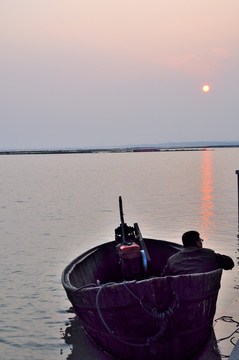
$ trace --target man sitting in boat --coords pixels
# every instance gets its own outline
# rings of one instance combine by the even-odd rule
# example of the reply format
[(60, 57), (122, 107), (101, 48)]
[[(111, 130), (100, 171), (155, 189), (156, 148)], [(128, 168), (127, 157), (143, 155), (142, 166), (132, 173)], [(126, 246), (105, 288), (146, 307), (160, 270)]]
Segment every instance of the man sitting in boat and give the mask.
[(165, 267), (164, 267), (162, 275), (164, 276), (169, 275), (173, 275), (186, 274), (207, 272), (215, 270), (221, 268), (225, 270), (229, 270), (234, 267), (234, 263), (232, 259), (228, 256), (215, 253), (213, 250), (207, 248), (203, 248), (203, 239), (200, 238), (200, 234), (196, 231), (188, 231), (183, 234), (182, 239), (184, 249), (173, 255), (169, 258)]

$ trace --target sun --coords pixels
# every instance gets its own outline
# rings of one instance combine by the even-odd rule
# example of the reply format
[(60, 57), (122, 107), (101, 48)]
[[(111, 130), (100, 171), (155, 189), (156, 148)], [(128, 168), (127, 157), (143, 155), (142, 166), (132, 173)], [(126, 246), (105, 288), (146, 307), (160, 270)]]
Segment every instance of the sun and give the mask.
[(203, 92), (207, 92), (206, 93), (210, 91), (210, 86), (207, 84), (203, 85), (202, 88)]

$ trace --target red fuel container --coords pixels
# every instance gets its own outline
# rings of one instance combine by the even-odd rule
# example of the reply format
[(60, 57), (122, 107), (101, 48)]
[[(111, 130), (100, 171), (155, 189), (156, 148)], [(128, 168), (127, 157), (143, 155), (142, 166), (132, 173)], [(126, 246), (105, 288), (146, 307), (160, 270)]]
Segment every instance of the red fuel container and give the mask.
[(140, 263), (141, 255), (140, 246), (133, 242), (130, 244), (120, 244), (117, 246), (120, 259), (121, 269), (123, 276), (123, 277), (128, 278), (132, 277), (132, 276), (140, 273), (141, 267), (141, 261)]

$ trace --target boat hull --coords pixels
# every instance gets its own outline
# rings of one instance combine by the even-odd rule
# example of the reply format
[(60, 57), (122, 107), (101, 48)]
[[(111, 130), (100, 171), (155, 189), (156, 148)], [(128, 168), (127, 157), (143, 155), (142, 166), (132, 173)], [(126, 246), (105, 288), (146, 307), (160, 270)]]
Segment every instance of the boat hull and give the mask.
[(83, 254), (71, 263), (62, 274), (62, 282), (68, 296), (88, 336), (101, 348), (118, 359), (143, 360), (155, 359), (162, 360), (174, 360), (185, 359), (197, 351), (208, 338), (211, 332), (222, 271), (221, 269), (207, 273), (160, 277), (160, 273), (168, 257), (181, 249), (180, 245), (158, 240), (144, 239), (152, 260), (153, 276), (143, 279), (127, 281), (122, 281), (119, 276), (119, 270), (116, 255), (109, 258), (109, 254), (115, 251), (113, 243), (106, 243)]

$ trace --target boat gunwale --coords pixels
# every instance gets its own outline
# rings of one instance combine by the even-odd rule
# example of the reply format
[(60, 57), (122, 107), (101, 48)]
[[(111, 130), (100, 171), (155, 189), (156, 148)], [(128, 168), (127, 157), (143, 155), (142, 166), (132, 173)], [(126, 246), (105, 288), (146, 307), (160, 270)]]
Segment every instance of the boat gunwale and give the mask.
[[(107, 242), (95, 246), (95, 247), (89, 249), (78, 256), (69, 263), (64, 269), (61, 276), (61, 281), (63, 285), (63, 287), (69, 290), (69, 291), (73, 291), (79, 289), (71, 284), (69, 277), (72, 272), (73, 272), (75, 267), (77, 266), (84, 260), (89, 256), (93, 254), (106, 246), (114, 245), (115, 244), (115, 240)], [(147, 243), (147, 240), (155, 242), (160, 242), (162, 246), (164, 244), (169, 246), (178, 248), (179, 250), (183, 248), (184, 247), (180, 244), (170, 241), (165, 240), (148, 238), (144, 238), (144, 239)]]
[[(114, 245), (115, 241), (110, 241), (96, 246), (84, 252), (70, 262), (65, 268), (62, 273), (62, 278), (61, 278), (63, 286), (67, 291), (72, 292), (84, 292), (93, 289), (101, 289), (102, 285), (106, 285), (107, 283), (97, 284), (94, 285), (93, 283), (87, 284), (81, 287), (76, 287), (71, 284), (70, 279), (70, 274), (74, 272), (74, 270), (79, 264), (90, 256), (106, 246)], [(149, 278), (137, 280), (128, 280), (116, 282), (108, 283), (108, 284), (107, 287), (112, 287), (119, 286), (123, 284), (123, 282), (127, 284), (134, 283), (138, 285), (149, 280), (167, 278), (171, 278), (175, 279), (184, 277), (186, 278), (190, 277), (194, 278), (200, 276), (206, 276), (207, 274), (221, 271), (222, 274), (222, 269), (218, 269), (207, 272), (186, 274), (172, 275), (160, 276), (162, 275), (154, 276)], [(174, 242), (158, 239), (144, 238), (144, 240), (159, 242), (163, 245), (168, 245), (179, 249), (183, 249), (182, 245)]]

